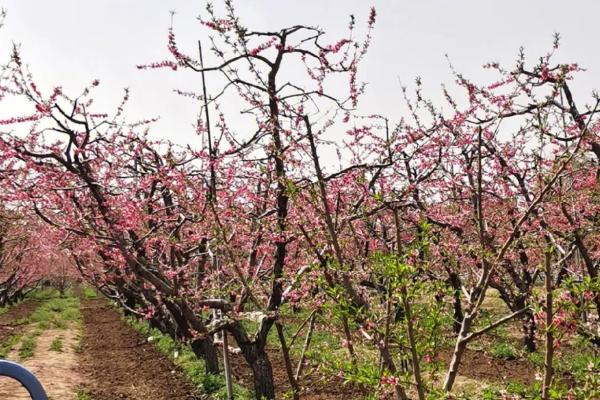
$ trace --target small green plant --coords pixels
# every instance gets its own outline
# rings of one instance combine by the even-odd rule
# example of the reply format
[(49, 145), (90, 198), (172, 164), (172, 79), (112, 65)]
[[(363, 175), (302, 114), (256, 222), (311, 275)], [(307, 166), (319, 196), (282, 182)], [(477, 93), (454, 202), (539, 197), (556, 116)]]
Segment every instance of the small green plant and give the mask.
[[(569, 371), (579, 383), (572, 390), (572, 394), (578, 399), (595, 399), (600, 398), (600, 359), (591, 348), (590, 351), (583, 354), (580, 353), (570, 354), (557, 366), (561, 370)], [(582, 350), (586, 349), (583, 346)]]
[(76, 400), (92, 400), (92, 398), (88, 392), (82, 389), (81, 389), (77, 391), (76, 396)]
[(53, 288), (41, 288), (30, 291), (26, 297), (29, 299), (40, 301), (45, 301), (50, 299), (59, 297), (60, 295), (59, 291)]
[(540, 368), (543, 368), (544, 364), (544, 355), (540, 353), (536, 352), (532, 353), (528, 353), (527, 358), (529, 362)]
[(16, 334), (11, 336), (4, 342), (5, 343), (0, 344), (0, 358), (5, 359), (14, 347), (21, 339), (21, 335)]
[(76, 344), (72, 345), (72, 350), (76, 353), (78, 354), (82, 352), (83, 350), (81, 342), (77, 342)]
[(21, 346), (18, 353), (19, 355), (19, 359), (22, 361), (26, 360), (32, 357), (37, 346), (37, 339), (41, 332), (39, 331), (35, 331), (22, 339)]
[(506, 389), (508, 393), (515, 394), (522, 396), (526, 395), (528, 390), (526, 386), (520, 382), (516, 381), (509, 381), (507, 385)]
[(513, 360), (517, 358), (517, 352), (515, 348), (511, 344), (505, 343), (499, 343), (495, 344), (492, 350), (494, 357), (507, 360)]
[(64, 351), (63, 350), (63, 341), (61, 336), (60, 336), (56, 338), (51, 342), (50, 349), (51, 351), (60, 352)]
[(83, 287), (83, 294), (84, 298), (89, 299), (93, 299), (97, 298), (97, 296), (96, 292), (93, 288), (89, 287), (85, 287), (84, 289)]
[(495, 388), (485, 388), (483, 391), (482, 395), (482, 399), (485, 400), (493, 400), (497, 399), (500, 394), (499, 393)]

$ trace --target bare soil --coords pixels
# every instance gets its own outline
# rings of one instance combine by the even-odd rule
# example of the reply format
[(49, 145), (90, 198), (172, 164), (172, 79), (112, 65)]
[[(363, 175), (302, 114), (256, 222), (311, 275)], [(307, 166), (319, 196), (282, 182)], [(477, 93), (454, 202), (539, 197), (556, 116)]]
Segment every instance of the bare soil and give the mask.
[(82, 300), (81, 310), (84, 322), (84, 330), (81, 344), (80, 369), (83, 379), (83, 389), (95, 400), (192, 400), (201, 398), (191, 384), (177, 367), (137, 332), (123, 322), (119, 314), (102, 299)]
[[(325, 376), (319, 373), (317, 364), (309, 362), (304, 368), (304, 372), (300, 379), (299, 385), (303, 388), (300, 399), (309, 400), (359, 399), (364, 397), (365, 391), (355, 385), (345, 384), (342, 378), (333, 376)], [(272, 365), (274, 382), (277, 399), (283, 399), (285, 393), (291, 390), (291, 386), (288, 377), (282, 352), (278, 347), (268, 347), (267, 351)], [(232, 372), (235, 382), (243, 386), (253, 388), (253, 376), (250, 368), (241, 354), (230, 354), (232, 368)], [(295, 372), (298, 360), (292, 358), (292, 365)]]
[(12, 335), (21, 333), (26, 326), (26, 324), (22, 320), (30, 315), (40, 304), (40, 302), (34, 301), (24, 301), (9, 308), (5, 313), (0, 315), (0, 343), (4, 342)]
[(471, 350), (466, 352), (463, 361), (463, 365), (460, 370), (460, 374), (468, 378), (498, 383), (519, 382), (525, 385), (532, 385), (535, 381), (535, 367), (530, 363), (526, 361), (517, 359), (511, 360), (500, 359), (492, 356), (482, 351), (477, 351)]

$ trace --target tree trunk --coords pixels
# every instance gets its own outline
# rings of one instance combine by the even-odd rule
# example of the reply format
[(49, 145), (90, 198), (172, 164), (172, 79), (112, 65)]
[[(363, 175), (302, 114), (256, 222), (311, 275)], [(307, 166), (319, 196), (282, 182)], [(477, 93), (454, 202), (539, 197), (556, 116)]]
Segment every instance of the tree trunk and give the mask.
[(272, 367), (265, 349), (266, 343), (266, 337), (269, 331), (268, 321), (264, 318), (259, 331), (263, 333), (254, 340), (250, 340), (242, 325), (237, 321), (229, 325), (228, 329), (235, 339), (241, 351), (244, 358), (251, 368), (253, 372), (255, 393), (257, 399), (262, 400), (264, 399), (271, 400), (275, 398), (275, 393), (273, 379)]
[(468, 314), (463, 319), (458, 337), (456, 341), (455, 347), (448, 371), (445, 379), (443, 387), (446, 392), (450, 392), (452, 388), (458, 373), (458, 369), (467, 345), (467, 342), (464, 340), (469, 333), (474, 315)]
[(199, 339), (192, 341), (191, 346), (193, 351), (196, 356), (203, 359), (205, 363), (206, 371), (211, 374), (219, 374), (219, 363), (216, 349), (213, 342), (209, 337), (204, 339)]
[(134, 297), (130, 294), (128, 290), (124, 290), (124, 288), (120, 288), (119, 292), (125, 297), (125, 299), (124, 303), (126, 307), (123, 308), (123, 313), (124, 311), (125, 316), (134, 316), (134, 314), (129, 310), (131, 309), (135, 309), (137, 305), (137, 303)]
[(454, 319), (453, 324), (453, 333), (457, 335), (460, 331), (462, 323), (464, 316), (462, 308), (461, 297), (461, 283), (460, 278), (457, 273), (453, 272), (449, 272), (449, 281), (453, 289), (453, 315)]
[(275, 393), (273, 379), (272, 367), (267, 354), (261, 346), (253, 346), (254, 357), (251, 363), (251, 367), (253, 372), (255, 392), (256, 398), (259, 400), (263, 400), (265, 399), (270, 400), (275, 399)]
[(522, 325), (523, 343), (524, 346), (529, 353), (536, 352), (537, 346), (535, 339), (535, 332), (536, 332), (533, 314), (532, 310), (524, 313), (524, 314), (521, 320)]
[(357, 360), (356, 362), (356, 357), (353, 344), (351, 333), (349, 328), (348, 319), (344, 314), (342, 317), (342, 321), (344, 332), (345, 337), (347, 344), (347, 348), (351, 362), (352, 362), (353, 367), (356, 366)]
[(551, 254), (546, 251), (545, 258), (545, 292), (546, 330), (545, 337), (546, 341), (543, 384), (542, 389), (542, 400), (550, 400), (549, 392), (554, 374), (553, 361), (554, 349), (553, 320), (553, 289), (551, 269)]
[(296, 382), (300, 379), (302, 372), (304, 364), (305, 356), (311, 341), (312, 335), (314, 329), (316, 316), (316, 312), (313, 312), (310, 318), (310, 322), (308, 330), (302, 350), (299, 362), (296, 371), (295, 376)]
[[(191, 344), (192, 349), (195, 355), (205, 361), (206, 371), (212, 374), (219, 374), (219, 366), (217, 352), (211, 337), (206, 337), (202, 339), (194, 339)], [(165, 300), (164, 304), (171, 314), (182, 333), (187, 338), (191, 338), (190, 327), (189, 323), (177, 305)]]

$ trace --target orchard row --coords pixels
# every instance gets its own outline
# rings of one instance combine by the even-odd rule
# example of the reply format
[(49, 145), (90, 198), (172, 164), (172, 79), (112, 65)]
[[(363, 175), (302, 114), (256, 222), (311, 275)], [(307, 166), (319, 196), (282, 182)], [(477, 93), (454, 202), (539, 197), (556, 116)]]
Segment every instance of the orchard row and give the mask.
[[(188, 91), (179, 93), (198, 103), (201, 114), (195, 122), (199, 145), (181, 146), (147, 137), (154, 120), (128, 121), (126, 94), (113, 114), (94, 107), (97, 79), (74, 97), (57, 86), (46, 92), (30, 73), (17, 48), (0, 74), (0, 103), (27, 104), (25, 112), (0, 120), (0, 303), (8, 303), (42, 280), (80, 276), (130, 313), (150, 320), (153, 325), (178, 340), (188, 342), (212, 374), (220, 373), (214, 334), (223, 331), (232, 336), (253, 373), (256, 398), (275, 398), (273, 373), (266, 346), (270, 331), (283, 332), (282, 308), (330, 314), (333, 328), (344, 344), (351, 362), (346, 374), (356, 373), (365, 362), (364, 350), (378, 355), (380, 367), (372, 388), (402, 399), (452, 391), (467, 346), (503, 324), (520, 322), (523, 342), (530, 352), (543, 345), (546, 358), (542, 397), (549, 398), (553, 382), (553, 350), (575, 335), (598, 345), (600, 301), (598, 229), (600, 206), (598, 187), (600, 144), (597, 96), (579, 103), (569, 87), (580, 69), (576, 64), (554, 64), (552, 51), (530, 64), (522, 54), (510, 68), (493, 63), (483, 66), (498, 76), (492, 83), (478, 84), (453, 70), (454, 88), (443, 87), (444, 105), (425, 99), (418, 79), (415, 93), (403, 88), (405, 118), (361, 114), (360, 99), (367, 87), (359, 81), (359, 67), (368, 50), (377, 13), (372, 9), (364, 27), (351, 19), (348, 35), (332, 43), (321, 29), (300, 24), (273, 32), (254, 31), (242, 25), (229, 1), (222, 16), (210, 7), (201, 23), (209, 33), (211, 66), (179, 49), (174, 30), (168, 32), (168, 59), (138, 66), (147, 70), (166, 68), (198, 72)], [(439, 338), (446, 331), (455, 343), (444, 380), (432, 382), (422, 371), (435, 355)], [(510, 313), (484, 322), (480, 313), (489, 290), (496, 289)], [(295, 397), (304, 386), (300, 375), (294, 373), (283, 334), (279, 335)], [(230, 124), (231, 117), (220, 104), (235, 102), (244, 124)], [(400, 368), (399, 356), (409, 359), (410, 368)]]

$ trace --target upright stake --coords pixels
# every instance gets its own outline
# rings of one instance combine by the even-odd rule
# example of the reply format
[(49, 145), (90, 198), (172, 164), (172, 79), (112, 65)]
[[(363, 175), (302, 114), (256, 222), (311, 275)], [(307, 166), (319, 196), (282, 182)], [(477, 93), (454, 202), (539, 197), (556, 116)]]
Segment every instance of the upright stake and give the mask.
[[(228, 339), (226, 329), (221, 331), (222, 336), (223, 352), (223, 363), (224, 375), (226, 386), (226, 390), (227, 400), (234, 400), (233, 391), (231, 375), (231, 369), (229, 359)], [(220, 282), (220, 271), (218, 259), (215, 254), (213, 257), (213, 265), (217, 273), (217, 278), (219, 284)], [(214, 310), (214, 316), (216, 320), (222, 318), (222, 312), (220, 311)]]
[(551, 264), (551, 254), (548, 249), (545, 253), (545, 291), (546, 331), (545, 336), (546, 342), (544, 368), (544, 375), (542, 391), (542, 400), (549, 400), (549, 392), (554, 374), (553, 363), (554, 350), (553, 319), (553, 290)]
[(226, 387), (227, 395), (227, 400), (233, 400), (233, 390), (231, 376), (231, 372), (229, 356), (228, 343), (228, 338), (227, 333), (224, 329), (222, 332), (223, 338), (223, 354), (224, 370)]
[(209, 159), (210, 163), (209, 167), (210, 171), (210, 185), (209, 200), (214, 202), (216, 195), (216, 175), (214, 166), (215, 150), (213, 147), (211, 132), (209, 112), (208, 105), (207, 90), (206, 86), (205, 75), (203, 64), (203, 59), (201, 43), (202, 42), (198, 41), (199, 57), (200, 61), (204, 106), (206, 125), (207, 138), (209, 154)]
[[(216, 201), (216, 175), (214, 165), (214, 160), (216, 155), (213, 146), (211, 132), (206, 83), (203, 62), (203, 58), (201, 42), (198, 41), (199, 58), (201, 70), (201, 76), (206, 126), (209, 155), (210, 185), (208, 198), (208, 202), (212, 204)], [(223, 355), (224, 373), (227, 395), (227, 400), (234, 400), (231, 374), (231, 370), (229, 357), (228, 340), (226, 329), (222, 331)], [(217, 271), (217, 277), (220, 278), (219, 266), (217, 256), (215, 253), (214, 258), (214, 265)], [(222, 317), (221, 312), (218, 317)]]

